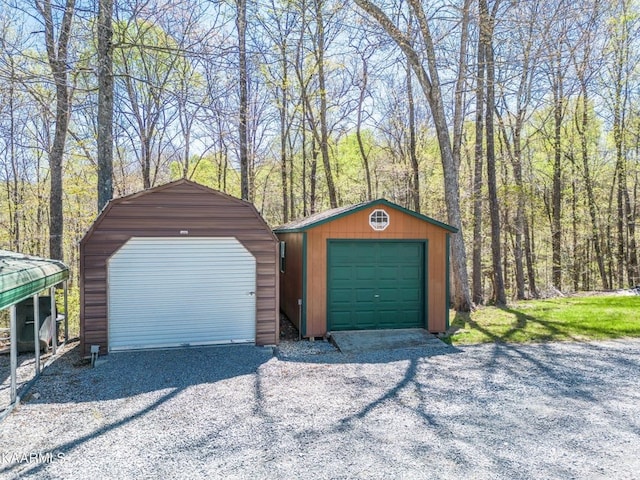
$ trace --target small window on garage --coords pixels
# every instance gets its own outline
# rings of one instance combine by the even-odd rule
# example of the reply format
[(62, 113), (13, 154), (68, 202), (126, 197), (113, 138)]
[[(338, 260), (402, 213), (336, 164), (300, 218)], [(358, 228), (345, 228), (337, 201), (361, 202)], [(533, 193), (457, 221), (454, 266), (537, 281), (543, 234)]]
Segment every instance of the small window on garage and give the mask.
[(285, 272), (286, 256), (286, 243), (282, 240), (280, 243), (280, 272), (283, 273)]
[(380, 209), (376, 209), (370, 214), (369, 221), (370, 225), (374, 230), (379, 231), (385, 230), (389, 224), (389, 217), (388, 213), (384, 210)]

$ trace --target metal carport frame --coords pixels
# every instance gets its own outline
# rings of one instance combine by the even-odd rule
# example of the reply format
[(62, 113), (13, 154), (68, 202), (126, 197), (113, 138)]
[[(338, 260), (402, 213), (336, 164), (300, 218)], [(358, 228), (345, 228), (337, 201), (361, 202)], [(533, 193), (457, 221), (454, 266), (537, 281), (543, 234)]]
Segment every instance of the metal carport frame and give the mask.
[(10, 307), (10, 357), (11, 381), (10, 404), (4, 414), (10, 412), (19, 401), (17, 394), (17, 359), (18, 349), (16, 305), (32, 296), (34, 300), (34, 327), (35, 379), (40, 375), (39, 298), (39, 293), (46, 289), (50, 289), (51, 305), (52, 350), (55, 356), (57, 348), (57, 326), (58, 316), (55, 304), (55, 287), (62, 282), (64, 289), (64, 322), (65, 344), (68, 338), (67, 291), (68, 267), (60, 261), (31, 256), (4, 250), (0, 250), (0, 311)]

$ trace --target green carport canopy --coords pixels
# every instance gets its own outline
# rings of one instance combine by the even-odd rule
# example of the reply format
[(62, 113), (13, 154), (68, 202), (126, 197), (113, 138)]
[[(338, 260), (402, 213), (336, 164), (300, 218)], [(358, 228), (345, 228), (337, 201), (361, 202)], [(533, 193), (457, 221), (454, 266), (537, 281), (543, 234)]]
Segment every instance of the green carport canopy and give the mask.
[(19, 253), (4, 250), (0, 250), (0, 310), (20, 302), (50, 287), (57, 285), (69, 277), (68, 267), (60, 261), (24, 255)]

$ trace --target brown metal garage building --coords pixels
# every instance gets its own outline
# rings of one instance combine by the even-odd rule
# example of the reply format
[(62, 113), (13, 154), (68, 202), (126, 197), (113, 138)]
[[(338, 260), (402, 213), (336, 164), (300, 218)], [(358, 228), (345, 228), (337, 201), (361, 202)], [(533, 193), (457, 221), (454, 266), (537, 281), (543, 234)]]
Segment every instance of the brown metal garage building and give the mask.
[(252, 204), (183, 179), (110, 201), (80, 242), (80, 323), (82, 351), (89, 356), (91, 345), (100, 345), (100, 354), (117, 350), (244, 342), (266, 345), (278, 343), (279, 324), (278, 242), (271, 230)]
[(455, 228), (380, 198), (380, 200), (329, 210), (280, 227), (275, 230), (281, 243), (280, 289), (282, 309), (305, 337), (323, 336), (332, 331), (349, 330), (410, 328), (423, 328), (433, 332), (443, 332), (448, 328), (449, 296), (449, 234), (456, 232)]

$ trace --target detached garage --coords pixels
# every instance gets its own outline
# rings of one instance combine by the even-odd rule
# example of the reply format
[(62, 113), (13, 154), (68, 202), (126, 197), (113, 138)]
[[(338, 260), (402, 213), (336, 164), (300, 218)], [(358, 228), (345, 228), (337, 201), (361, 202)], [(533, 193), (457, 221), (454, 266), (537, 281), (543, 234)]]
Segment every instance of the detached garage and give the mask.
[(277, 344), (278, 338), (278, 241), (253, 205), (185, 179), (110, 201), (80, 243), (80, 263), (81, 341), (84, 354), (90, 355), (90, 345), (100, 345), (100, 353), (120, 350), (231, 343)]
[(281, 308), (305, 337), (323, 336), (332, 331), (411, 328), (423, 328), (433, 332), (443, 332), (448, 328), (449, 294), (449, 234), (457, 232), (455, 228), (380, 198), (380, 200), (329, 210), (279, 227), (275, 231), (280, 241), (280, 276)]

